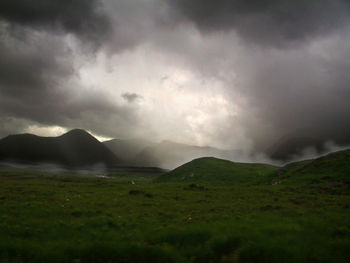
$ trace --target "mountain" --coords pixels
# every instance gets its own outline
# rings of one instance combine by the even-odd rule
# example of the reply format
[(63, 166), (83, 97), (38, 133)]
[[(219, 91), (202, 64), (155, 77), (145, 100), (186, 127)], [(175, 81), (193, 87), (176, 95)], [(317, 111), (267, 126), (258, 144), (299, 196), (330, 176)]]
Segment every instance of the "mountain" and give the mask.
[(278, 169), (279, 168), (274, 166), (265, 164), (247, 163), (238, 163), (211, 157), (206, 157), (193, 160), (157, 178), (157, 182), (179, 182), (212, 184), (254, 184), (263, 182), (272, 175), (275, 174)]
[(30, 134), (26, 134), (10, 135), (0, 140), (0, 161), (11, 161), (25, 163), (32, 163), (36, 164), (41, 163), (50, 163), (72, 167), (88, 167), (99, 164), (110, 166), (120, 163), (120, 160), (105, 146), (95, 138), (84, 130), (75, 129), (57, 137), (42, 137)]

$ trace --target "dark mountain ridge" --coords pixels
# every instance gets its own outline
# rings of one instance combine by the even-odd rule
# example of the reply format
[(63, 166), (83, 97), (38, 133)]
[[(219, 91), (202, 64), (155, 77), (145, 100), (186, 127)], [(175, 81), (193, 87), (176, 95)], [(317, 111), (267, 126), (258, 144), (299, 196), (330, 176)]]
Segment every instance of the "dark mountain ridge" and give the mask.
[(57, 137), (43, 137), (30, 134), (26, 134), (10, 135), (0, 140), (0, 161), (9, 161), (25, 163), (51, 163), (71, 167), (87, 167), (99, 164), (110, 166), (120, 163), (119, 159), (105, 146), (90, 134), (83, 130), (79, 129), (75, 129)]

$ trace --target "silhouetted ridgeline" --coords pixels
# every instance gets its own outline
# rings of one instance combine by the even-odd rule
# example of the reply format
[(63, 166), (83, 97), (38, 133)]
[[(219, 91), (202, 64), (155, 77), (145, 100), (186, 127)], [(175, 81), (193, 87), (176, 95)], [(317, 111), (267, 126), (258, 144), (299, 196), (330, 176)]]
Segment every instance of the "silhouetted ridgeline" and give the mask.
[(83, 130), (75, 129), (57, 137), (42, 137), (30, 134), (10, 135), (0, 140), (0, 161), (11, 161), (25, 163), (52, 163), (65, 166), (74, 167), (86, 167), (100, 164), (108, 166), (118, 165), (121, 161), (105, 146), (90, 134)]

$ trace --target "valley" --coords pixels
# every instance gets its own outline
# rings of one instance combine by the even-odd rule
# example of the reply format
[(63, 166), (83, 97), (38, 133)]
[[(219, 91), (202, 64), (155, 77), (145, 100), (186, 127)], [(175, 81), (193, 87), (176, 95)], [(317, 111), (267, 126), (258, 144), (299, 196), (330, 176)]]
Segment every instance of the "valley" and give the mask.
[(279, 167), (262, 164), (244, 164), (213, 158), (198, 158), (172, 171), (147, 170), (107, 170), (102, 178), (97, 173), (85, 174), (75, 171), (56, 172), (30, 168), (20, 168), (1, 166), (0, 171), (0, 262), (146, 262), (181, 262), (347, 262), (349, 257), (350, 237), (350, 187), (348, 159), (349, 151), (342, 151), (316, 159)]

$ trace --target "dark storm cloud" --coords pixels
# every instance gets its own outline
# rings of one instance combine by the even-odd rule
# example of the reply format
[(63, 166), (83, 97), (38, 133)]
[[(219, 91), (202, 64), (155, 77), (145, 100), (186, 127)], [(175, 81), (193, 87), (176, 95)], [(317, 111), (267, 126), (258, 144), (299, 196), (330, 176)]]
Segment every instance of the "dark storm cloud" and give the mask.
[[(66, 127), (80, 127), (92, 130), (98, 129), (100, 134), (113, 134), (111, 126), (115, 119), (127, 126), (128, 122), (134, 122), (132, 110), (121, 108), (100, 91), (84, 90), (77, 78), (78, 74), (71, 59), (72, 51), (66, 47), (65, 43), (62, 39), (45, 34), (36, 35), (34, 31), (28, 31), (34, 35), (23, 42), (14, 37), (1, 35), (3, 40), (0, 44), (0, 118), (3, 122), (1, 127), (0, 136), (12, 129), (11, 133), (18, 132), (26, 126), (35, 124), (46, 125), (60, 125)], [(105, 123), (108, 119), (109, 125)]]
[(61, 30), (64, 32), (73, 33), (80, 37), (87, 38), (91, 40), (97, 41), (109, 31), (109, 21), (105, 15), (98, 9), (98, 2), (94, 0), (49, 0), (2, 0), (0, 3), (0, 20), (4, 21), (13, 26), (31, 27), (32, 28), (47, 30)]
[[(104, 44), (108, 39), (112, 26), (107, 16), (103, 11), (99, 1), (74, 0), (40, 1), (9, 1), (5, 0), (0, 2), (0, 118), (2, 122), (0, 136), (12, 133), (19, 132), (29, 125), (60, 125), (66, 127), (80, 127), (96, 131), (103, 135), (113, 134), (112, 126), (117, 122), (128, 127), (128, 122), (134, 122), (134, 115), (131, 110), (122, 108), (105, 96), (102, 91), (84, 91), (84, 87), (79, 83), (79, 69), (76, 65), (77, 57), (82, 56), (84, 60), (93, 58), (95, 52), (102, 49)], [(79, 41), (69, 44), (66, 37), (73, 34)], [(72, 44), (76, 50), (72, 50)], [(108, 120), (109, 124), (103, 123)]]
[[(45, 33), (38, 33), (29, 29), (23, 29), (23, 34), (30, 36), (20, 40), (12, 35), (9, 27), (3, 25), (0, 35), (0, 106), (0, 114), (20, 118), (27, 118), (38, 121), (43, 119), (42, 115), (49, 116), (56, 110), (49, 110), (50, 105), (64, 101), (64, 94), (58, 90), (64, 79), (70, 78), (74, 73), (73, 65), (69, 57), (71, 54), (70, 50), (66, 48), (64, 43), (60, 38), (52, 37)], [(35, 116), (34, 112), (38, 113)]]
[(349, 5), (350, 1), (346, 0), (282, 0), (221, 0), (217, 1), (205, 0), (168, 0), (169, 4), (175, 8), (175, 13), (190, 21), (194, 22), (203, 32), (211, 32), (233, 30), (250, 43), (257, 43), (261, 45), (283, 46), (310, 40), (317, 36), (336, 31), (349, 21)]
[(50, 39), (46, 37), (32, 37), (32, 39), (24, 42), (19, 41), (14, 38), (0, 34), (1, 39), (0, 46), (0, 93), (4, 96), (31, 96), (34, 100), (40, 98), (36, 95), (44, 90), (49, 90), (49, 86), (54, 84), (56, 80), (73, 74), (74, 70), (69, 60), (65, 59), (70, 54), (69, 50), (65, 50), (61, 42), (57, 39)]

